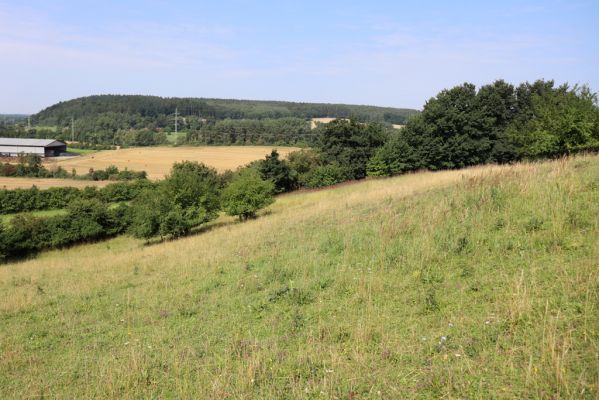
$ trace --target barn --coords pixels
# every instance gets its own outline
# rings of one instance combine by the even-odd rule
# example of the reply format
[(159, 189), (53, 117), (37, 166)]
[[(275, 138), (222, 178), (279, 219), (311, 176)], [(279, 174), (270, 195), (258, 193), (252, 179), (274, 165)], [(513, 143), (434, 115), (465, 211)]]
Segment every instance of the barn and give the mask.
[(61, 141), (50, 139), (33, 139), (11, 138), (0, 138), (0, 156), (16, 156), (20, 154), (36, 154), (43, 157), (49, 157), (58, 156), (62, 153), (66, 153), (66, 149), (67, 145)]

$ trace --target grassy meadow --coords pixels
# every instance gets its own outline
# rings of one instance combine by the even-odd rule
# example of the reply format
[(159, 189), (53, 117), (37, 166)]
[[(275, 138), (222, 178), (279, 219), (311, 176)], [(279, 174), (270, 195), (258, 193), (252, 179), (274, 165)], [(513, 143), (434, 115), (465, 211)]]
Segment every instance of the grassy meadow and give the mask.
[(595, 399), (599, 394), (599, 156), (582, 156), (550, 162), (479, 167), (456, 171), (428, 172), (282, 196), (257, 219), (242, 223), (223, 217), (193, 236), (176, 241), (149, 244), (127, 237), (45, 253), (31, 259), (0, 266), (0, 398), (306, 398), (310, 399), (487, 398), (536, 398)]

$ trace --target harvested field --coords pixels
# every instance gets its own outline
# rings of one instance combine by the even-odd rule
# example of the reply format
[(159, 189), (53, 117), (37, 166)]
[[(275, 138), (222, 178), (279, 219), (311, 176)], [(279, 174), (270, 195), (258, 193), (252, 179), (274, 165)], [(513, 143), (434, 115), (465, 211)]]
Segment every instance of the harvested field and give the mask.
[(275, 147), (282, 157), (286, 157), (289, 153), (299, 149), (292, 147), (260, 146), (224, 146), (220, 147), (208, 146), (201, 147), (151, 147), (101, 151), (96, 153), (59, 161), (49, 160), (47, 164), (49, 168), (53, 165), (60, 166), (70, 172), (74, 167), (79, 175), (87, 173), (90, 168), (103, 169), (110, 165), (114, 165), (121, 169), (127, 168), (131, 170), (139, 171), (143, 170), (147, 172), (150, 179), (162, 179), (170, 170), (173, 163), (186, 160), (202, 162), (215, 168), (220, 172), (229, 169), (233, 170), (252, 161), (263, 158)]
[(47, 189), (53, 187), (71, 187), (82, 188), (88, 186), (95, 186), (102, 187), (114, 182), (115, 181), (97, 181), (83, 180), (61, 179), (55, 179), (51, 178), (45, 179), (41, 178), (11, 177), (0, 177), (0, 189), (30, 188), (35, 185), (38, 189)]
[[(316, 128), (318, 124), (327, 124), (337, 119), (337, 118), (326, 117), (322, 117), (320, 118), (312, 118), (311, 123), (311, 129), (315, 129)], [(342, 118), (342, 120), (347, 120), (349, 119)]]

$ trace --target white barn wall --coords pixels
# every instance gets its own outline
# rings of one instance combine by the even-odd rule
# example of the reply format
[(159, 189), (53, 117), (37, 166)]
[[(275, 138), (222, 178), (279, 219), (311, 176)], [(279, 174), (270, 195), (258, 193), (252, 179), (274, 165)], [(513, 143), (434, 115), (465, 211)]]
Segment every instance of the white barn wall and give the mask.
[(0, 154), (3, 155), (17, 156), (17, 155), (22, 153), (27, 154), (37, 154), (43, 157), (45, 155), (45, 151), (44, 147), (17, 146), (0, 146)]

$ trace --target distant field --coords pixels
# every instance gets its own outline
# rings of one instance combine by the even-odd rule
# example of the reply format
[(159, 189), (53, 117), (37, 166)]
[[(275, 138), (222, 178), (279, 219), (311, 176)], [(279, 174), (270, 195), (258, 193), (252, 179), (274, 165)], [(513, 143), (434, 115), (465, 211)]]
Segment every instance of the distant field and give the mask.
[[(316, 128), (318, 124), (327, 124), (337, 119), (337, 118), (326, 117), (322, 117), (320, 118), (312, 118), (311, 123), (311, 129), (315, 129)], [(347, 120), (348, 119), (342, 118), (345, 120)]]
[(82, 180), (60, 179), (25, 178), (5, 177), (0, 177), (0, 189), (4, 188), (8, 189), (25, 188), (29, 188), (35, 185), (38, 189), (46, 189), (52, 187), (71, 187), (82, 188), (88, 186), (95, 186), (102, 187), (108, 185), (112, 181), (96, 181)]
[(101, 169), (114, 165), (121, 169), (127, 168), (138, 171), (143, 170), (147, 172), (150, 179), (162, 179), (170, 170), (173, 163), (186, 160), (202, 162), (222, 172), (227, 169), (235, 169), (252, 161), (262, 158), (275, 147), (283, 157), (299, 148), (289, 147), (263, 146), (225, 146), (219, 147), (205, 146), (203, 147), (149, 147), (102, 151), (80, 157), (57, 161), (52, 160), (50, 163), (61, 166), (68, 171), (75, 168), (78, 174), (86, 173), (90, 168)]

